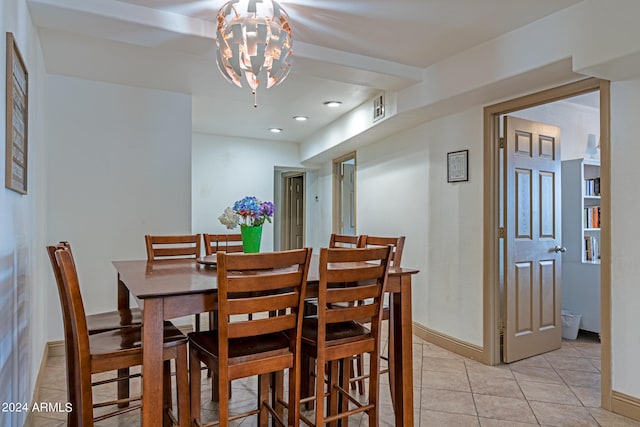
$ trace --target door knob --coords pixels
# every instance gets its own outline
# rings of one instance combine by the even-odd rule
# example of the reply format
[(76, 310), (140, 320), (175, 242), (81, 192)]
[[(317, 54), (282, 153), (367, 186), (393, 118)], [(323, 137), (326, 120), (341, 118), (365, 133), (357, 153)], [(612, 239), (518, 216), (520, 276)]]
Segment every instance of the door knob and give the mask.
[(556, 245), (553, 249), (554, 252), (559, 253), (563, 253), (567, 251), (566, 247), (561, 247), (563, 246)]

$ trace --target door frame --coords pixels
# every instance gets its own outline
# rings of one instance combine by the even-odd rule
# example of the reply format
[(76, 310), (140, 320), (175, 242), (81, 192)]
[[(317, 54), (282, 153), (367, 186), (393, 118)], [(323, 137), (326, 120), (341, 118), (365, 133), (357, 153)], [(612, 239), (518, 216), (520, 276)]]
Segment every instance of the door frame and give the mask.
[[(340, 179), (341, 173), (340, 166), (344, 161), (354, 159), (354, 215), (357, 220), (357, 204), (355, 204), (357, 191), (357, 161), (356, 152), (351, 152), (332, 160), (332, 193), (333, 197), (332, 204), (332, 233), (341, 233), (340, 227), (342, 210), (342, 195)], [(357, 221), (354, 228), (355, 233), (357, 234)]]
[[(490, 365), (500, 364), (500, 291), (500, 255), (499, 251), (500, 203), (499, 175), (500, 171), (499, 153), (499, 120), (501, 115), (528, 108), (599, 90), (600, 109), (601, 203), (604, 212), (611, 212), (610, 161), (610, 82), (595, 77), (582, 80), (485, 107), (484, 112), (484, 204), (483, 208), (484, 220), (483, 233), (485, 237), (483, 245), (484, 260), (483, 275), (483, 362)], [(604, 215), (601, 222), (601, 272), (600, 282), (601, 300), (601, 406), (605, 409), (611, 410), (612, 387), (611, 382), (611, 243), (610, 232), (611, 228), (610, 215)]]
[(281, 206), (286, 207), (280, 211), (282, 211), (281, 218), (280, 243), (280, 250), (284, 250), (289, 249), (289, 241), (292, 219), (288, 208), (291, 197), (291, 190), (288, 185), (293, 177), (302, 177), (303, 181), (303, 185), (302, 189), (303, 193), (303, 219), (304, 223), (303, 228), (303, 241), (306, 241), (306, 172), (302, 171), (288, 171), (281, 174), (281, 198), (282, 202)]

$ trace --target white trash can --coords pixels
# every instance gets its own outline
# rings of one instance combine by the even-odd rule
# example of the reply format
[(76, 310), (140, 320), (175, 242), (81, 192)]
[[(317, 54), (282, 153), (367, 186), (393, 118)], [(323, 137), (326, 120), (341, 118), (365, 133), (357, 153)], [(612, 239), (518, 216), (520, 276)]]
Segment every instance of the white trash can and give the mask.
[(577, 338), (582, 315), (565, 310), (561, 310), (562, 322), (562, 338), (572, 340), (578, 339)]

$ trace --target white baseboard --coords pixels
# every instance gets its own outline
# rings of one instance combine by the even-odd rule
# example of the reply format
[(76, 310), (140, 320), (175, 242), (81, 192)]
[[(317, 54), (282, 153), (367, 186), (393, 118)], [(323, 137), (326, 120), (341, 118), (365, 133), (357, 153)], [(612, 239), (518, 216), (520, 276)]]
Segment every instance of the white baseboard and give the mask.
[(640, 399), (614, 390), (611, 397), (611, 411), (625, 416), (640, 421)]
[(422, 339), (433, 344), (470, 359), (484, 363), (484, 355), (482, 347), (455, 338), (428, 328), (418, 323), (414, 322), (413, 325), (413, 333)]

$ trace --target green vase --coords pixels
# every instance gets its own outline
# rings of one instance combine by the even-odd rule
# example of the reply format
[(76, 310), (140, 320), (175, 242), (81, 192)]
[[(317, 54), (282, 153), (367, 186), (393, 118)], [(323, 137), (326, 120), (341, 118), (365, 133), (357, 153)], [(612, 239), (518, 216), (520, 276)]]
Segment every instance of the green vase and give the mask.
[(258, 226), (253, 226), (241, 225), (241, 231), (244, 253), (256, 253), (260, 252), (261, 237), (262, 231), (262, 225)]

